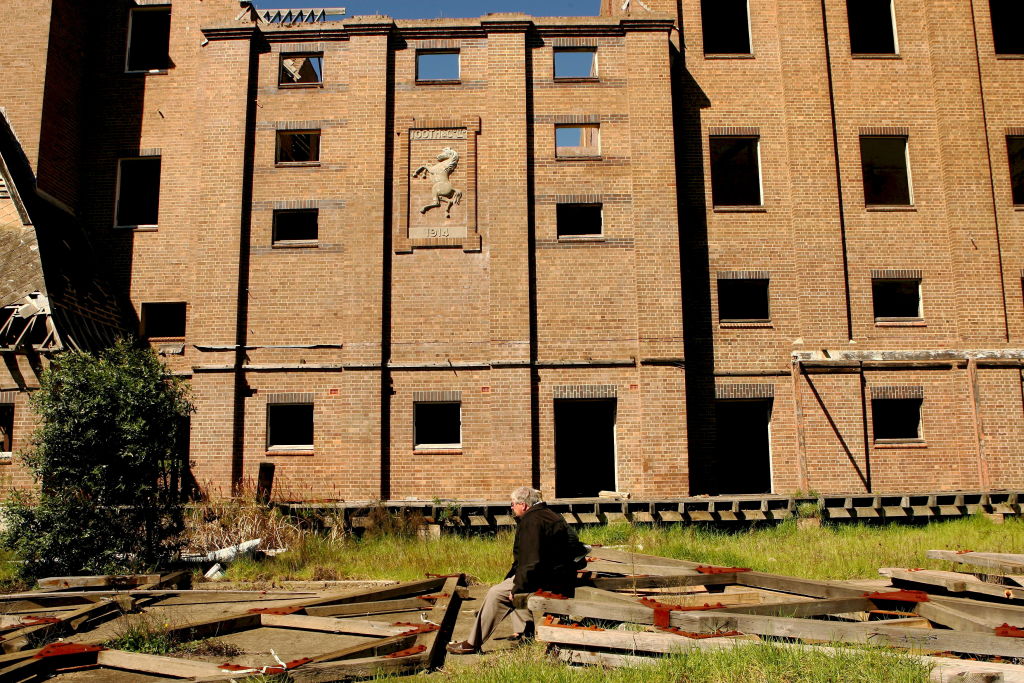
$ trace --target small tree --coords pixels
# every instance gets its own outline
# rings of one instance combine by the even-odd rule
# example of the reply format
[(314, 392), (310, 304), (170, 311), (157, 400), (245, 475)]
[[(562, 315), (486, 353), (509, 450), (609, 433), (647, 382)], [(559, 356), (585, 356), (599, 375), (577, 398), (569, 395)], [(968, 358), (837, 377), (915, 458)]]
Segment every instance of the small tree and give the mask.
[(31, 405), (41, 420), (30, 451), (21, 455), (40, 486), (36, 496), (16, 498), (6, 506), (7, 529), (0, 541), (24, 558), (24, 576), (135, 572), (160, 565), (180, 546), (179, 537), (183, 524), (183, 502), (179, 487), (185, 466), (178, 444), (181, 419), (192, 411), (184, 381), (171, 376), (153, 352), (122, 341), (96, 354), (72, 350), (57, 355), (42, 376), (40, 389), (31, 396)]

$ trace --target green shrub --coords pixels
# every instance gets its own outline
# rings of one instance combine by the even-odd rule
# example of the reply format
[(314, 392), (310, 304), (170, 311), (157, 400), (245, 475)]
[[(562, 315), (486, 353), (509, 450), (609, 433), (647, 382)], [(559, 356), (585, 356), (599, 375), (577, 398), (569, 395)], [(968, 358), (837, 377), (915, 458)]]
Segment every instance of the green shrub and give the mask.
[(59, 353), (41, 377), (39, 390), (32, 395), (31, 406), (42, 422), (33, 437), (32, 448), (21, 456), (41, 488), (33, 496), (17, 496), (5, 506), (9, 529), (0, 538), (0, 545), (14, 550), (25, 561), (20, 570), (25, 577), (90, 573), (127, 573), (157, 567), (177, 549), (182, 520), (181, 484), (186, 466), (178, 448), (178, 427), (192, 409), (183, 380), (172, 377), (152, 351), (122, 341), (96, 354), (79, 351)]

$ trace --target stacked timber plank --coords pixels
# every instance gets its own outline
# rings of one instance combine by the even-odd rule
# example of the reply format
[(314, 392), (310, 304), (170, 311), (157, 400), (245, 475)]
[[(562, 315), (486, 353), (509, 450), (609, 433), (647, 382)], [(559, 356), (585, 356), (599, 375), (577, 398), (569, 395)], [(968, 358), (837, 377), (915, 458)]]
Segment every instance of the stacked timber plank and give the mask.
[[(438, 665), (455, 620), (465, 584), (463, 575), (437, 576), (378, 588), (313, 595), (294, 592), (193, 590), (173, 587), (187, 582), (190, 573), (177, 572), (166, 576), (122, 577), (56, 577), (39, 582), (50, 590), (0, 596), (0, 641), (6, 654), (0, 655), (0, 682), (45, 680), (71, 670), (92, 669), (161, 680), (226, 681), (286, 672), (294, 682), (330, 681), (426, 669)], [(342, 638), (347, 644), (284, 662), (273, 650), (263, 663), (203, 660), (142, 654), (107, 648), (111, 629), (101, 630), (102, 619), (125, 619), (124, 613), (147, 608), (157, 610), (170, 597), (189, 605), (236, 604), (240, 606), (214, 618), (194, 620), (171, 619), (162, 626), (167, 639), (177, 642), (226, 639), (250, 632), (251, 640), (264, 645), (284, 633), (289, 643), (312, 643), (315, 636)]]
[[(998, 658), (1011, 661), (1024, 658), (1024, 606), (1002, 597), (979, 593), (985, 600), (956, 597), (920, 590), (858, 585), (854, 582), (810, 580), (731, 567), (722, 567), (595, 547), (588, 565), (587, 586), (581, 587), (573, 600), (551, 595), (531, 595), (526, 601), (537, 622), (537, 639), (549, 644), (555, 655), (565, 662), (609, 666), (632, 664), (669, 653), (741, 647), (769, 640), (778, 646), (812, 648), (831, 653), (844, 644), (889, 646), (928, 657), (935, 681), (958, 680), (957, 676), (988, 676), (985, 680), (1024, 681), (1024, 666), (973, 659)], [(1015, 568), (1004, 563), (997, 569)]]

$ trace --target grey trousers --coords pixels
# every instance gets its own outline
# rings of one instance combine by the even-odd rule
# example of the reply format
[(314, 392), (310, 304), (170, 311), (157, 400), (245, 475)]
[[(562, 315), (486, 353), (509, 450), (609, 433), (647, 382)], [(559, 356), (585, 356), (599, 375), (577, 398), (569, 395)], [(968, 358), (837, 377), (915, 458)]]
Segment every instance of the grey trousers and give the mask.
[(514, 578), (509, 578), (490, 588), (478, 613), (473, 627), (467, 640), (471, 646), (479, 648), (493, 633), (498, 624), (504, 619), (511, 614), (513, 633), (523, 633), (527, 623), (532, 621), (532, 616), (528, 609), (514, 609), (510, 597), (510, 592), (513, 588)]

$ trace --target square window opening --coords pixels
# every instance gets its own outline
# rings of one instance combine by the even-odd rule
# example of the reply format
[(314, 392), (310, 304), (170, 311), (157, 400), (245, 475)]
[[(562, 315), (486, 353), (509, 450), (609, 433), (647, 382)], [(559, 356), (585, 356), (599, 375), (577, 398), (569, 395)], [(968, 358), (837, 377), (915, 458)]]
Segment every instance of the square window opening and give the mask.
[(306, 86), (321, 85), (323, 81), (322, 77), (323, 53), (282, 53), (280, 58), (279, 85), (284, 86)]
[(717, 280), (719, 316), (720, 322), (770, 322), (769, 294), (769, 279), (721, 279)]
[(919, 441), (923, 439), (921, 427), (921, 410), (923, 399), (919, 398), (890, 398), (886, 399), (871, 399), (872, 409), (874, 441)]
[(160, 302), (158, 303), (143, 303), (141, 315), (142, 337), (146, 339), (160, 338), (183, 339), (186, 335), (186, 311), (187, 307), (185, 302)]
[(414, 449), (450, 449), (461, 448), (461, 402), (415, 402), (414, 407), (413, 423), (414, 435)]
[(712, 136), (710, 140), (712, 200), (714, 206), (762, 206), (762, 198), (759, 151), (759, 137), (738, 137)]
[(598, 79), (596, 48), (554, 48), (554, 79)]
[(416, 56), (416, 82), (444, 81), (458, 81), (460, 77), (460, 50), (442, 50), (440, 51), (417, 51)]
[(701, 0), (701, 13), (704, 55), (729, 54), (751, 54), (749, 13), (747, 0)]
[(319, 162), (320, 146), (320, 130), (308, 130), (306, 131), (277, 131), (276, 163), (280, 164), (295, 163), (308, 163)]
[(170, 67), (169, 47), (171, 12), (170, 6), (132, 8), (129, 15), (128, 41), (125, 71), (130, 72), (141, 72), (164, 71)]
[(267, 449), (272, 450), (313, 450), (314, 444), (314, 419), (313, 404), (305, 403), (298, 404), (267, 404)]
[(602, 222), (602, 203), (586, 204), (565, 203), (556, 205), (557, 236), (560, 238), (565, 237), (600, 237), (603, 229)]
[(865, 202), (866, 206), (909, 206), (913, 204), (909, 166), (907, 137), (881, 137), (861, 136), (860, 141)]
[(304, 209), (302, 210), (274, 210), (273, 218), (272, 243), (277, 244), (299, 242), (316, 242), (318, 238), (318, 209)]
[(161, 157), (143, 157), (139, 158), (119, 160), (118, 172), (115, 225), (122, 227), (154, 226), (158, 225), (161, 167)]
[(593, 157), (600, 156), (600, 127), (596, 124), (588, 125), (560, 125), (555, 127), (556, 157)]
[(875, 321), (922, 320), (923, 316), (921, 296), (921, 279), (872, 279), (873, 308)]
[(993, 32), (994, 48), (995, 53), (1001, 55), (1017, 55), (1024, 54), (1024, 4), (1019, 0), (990, 0), (990, 12)]
[(1007, 136), (1007, 147), (1011, 185), (1012, 199), (1014, 205), (1024, 205), (1024, 136)]
[(13, 447), (14, 412), (14, 404), (0, 404), (0, 457), (4, 458), (8, 458), (12, 457)]
[(898, 51), (893, 0), (847, 0), (847, 11), (851, 54), (876, 54), (895, 55)]

